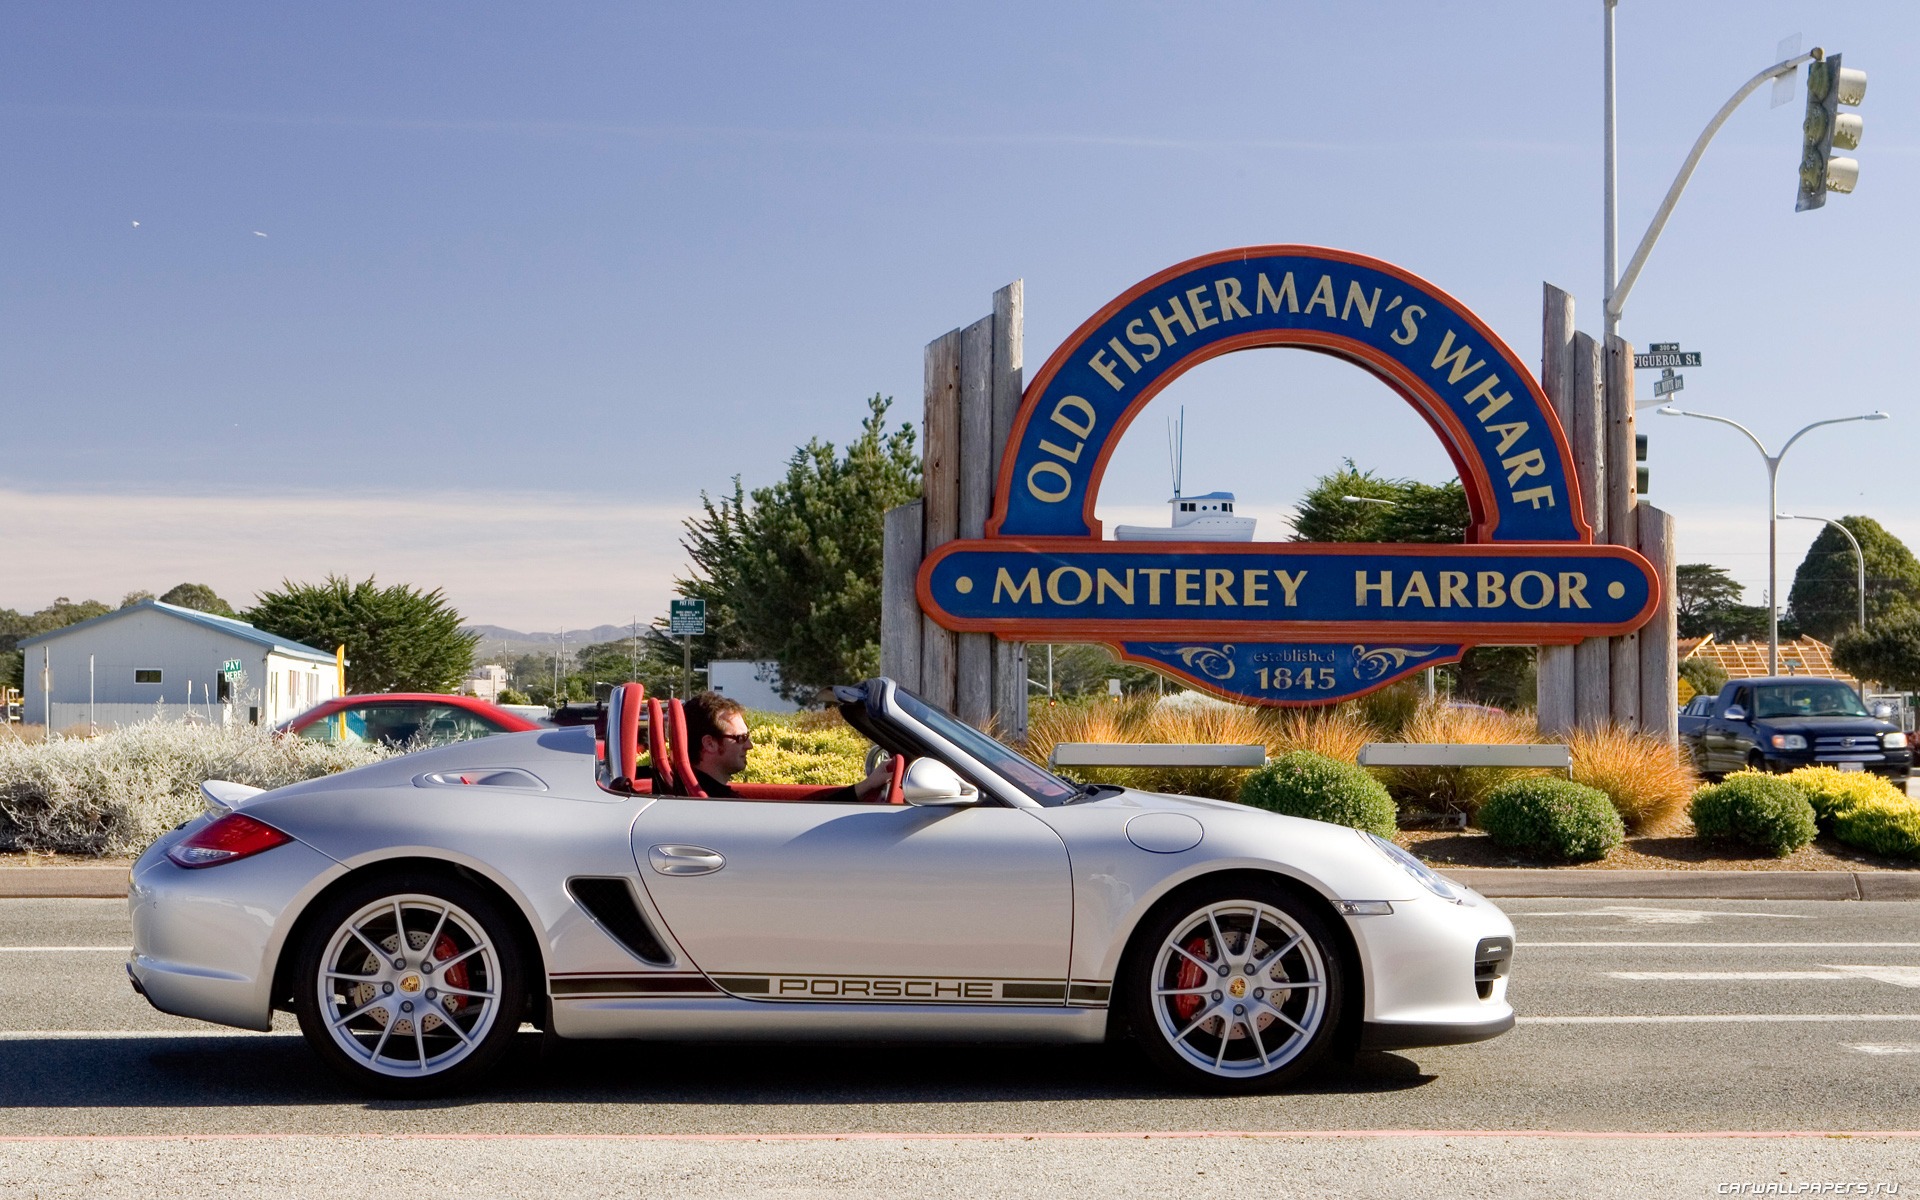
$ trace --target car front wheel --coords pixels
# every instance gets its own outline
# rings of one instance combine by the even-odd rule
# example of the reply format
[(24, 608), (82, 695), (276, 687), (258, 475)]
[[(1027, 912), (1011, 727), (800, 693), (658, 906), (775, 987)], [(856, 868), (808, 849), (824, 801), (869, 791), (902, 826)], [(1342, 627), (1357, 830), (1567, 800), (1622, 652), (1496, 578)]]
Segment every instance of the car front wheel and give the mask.
[(1156, 1065), (1185, 1085), (1213, 1091), (1256, 1091), (1280, 1086), (1310, 1069), (1327, 1051), (1335, 1038), (1343, 996), (1343, 967), (1335, 936), (1316, 909), (1283, 887), (1251, 878), (1191, 889), (1164, 906), (1141, 927), (1122, 982), (1123, 1000), (1132, 1030)]
[(368, 881), (332, 896), (308, 927), (299, 952), (295, 1008), (305, 1039), (333, 1069), (367, 1089), (391, 1096), (427, 1095), (471, 1084), (498, 1062), (518, 1028), (526, 997), (521, 957), (510, 925), (489, 895), (461, 881), (434, 876), (390, 877)]

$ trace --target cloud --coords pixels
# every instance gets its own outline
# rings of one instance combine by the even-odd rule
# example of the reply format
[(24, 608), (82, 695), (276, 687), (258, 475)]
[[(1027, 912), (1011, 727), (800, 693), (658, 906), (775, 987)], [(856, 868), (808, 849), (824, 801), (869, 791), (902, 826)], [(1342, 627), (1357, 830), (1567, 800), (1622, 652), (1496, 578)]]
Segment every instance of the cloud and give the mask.
[(679, 542), (682, 521), (698, 504), (625, 504), (584, 497), (453, 490), (432, 493), (290, 492), (269, 494), (187, 495), (28, 492), (0, 488), (0, 605), (30, 612), (60, 596), (116, 603), (130, 590), (163, 591), (182, 581), (207, 583), (236, 606), (284, 580), (315, 581), (331, 573), (442, 589), (467, 621), (531, 630), (644, 620), (665, 614), (674, 576), (689, 569)]

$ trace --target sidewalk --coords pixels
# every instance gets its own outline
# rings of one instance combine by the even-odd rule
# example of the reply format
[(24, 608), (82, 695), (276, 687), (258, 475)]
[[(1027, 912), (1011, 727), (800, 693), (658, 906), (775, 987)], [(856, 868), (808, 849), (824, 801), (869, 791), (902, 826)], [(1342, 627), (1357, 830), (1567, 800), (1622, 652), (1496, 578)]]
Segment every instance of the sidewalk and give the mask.
[[(1849, 900), (1920, 900), (1920, 871), (1750, 871), (1580, 870), (1457, 868), (1444, 873), (1491, 898), (1541, 897), (1546, 898)], [(116, 864), (99, 866), (0, 867), (0, 898), (125, 898), (128, 867)]]

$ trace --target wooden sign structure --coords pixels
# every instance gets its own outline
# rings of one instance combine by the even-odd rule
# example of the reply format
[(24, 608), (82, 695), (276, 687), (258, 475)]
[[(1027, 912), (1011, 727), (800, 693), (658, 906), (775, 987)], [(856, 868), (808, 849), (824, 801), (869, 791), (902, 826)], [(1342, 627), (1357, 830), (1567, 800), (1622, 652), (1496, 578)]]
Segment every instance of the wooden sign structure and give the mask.
[[(971, 722), (1017, 738), (1024, 733), (1026, 674), (1018, 640), (1095, 641), (1216, 695), (1258, 704), (1323, 705), (1371, 690), (1480, 645), (1530, 643), (1561, 647), (1566, 655), (1542, 653), (1542, 724), (1564, 727), (1556, 702), (1568, 678), (1597, 689), (1596, 671), (1547, 665), (1608, 655), (1605, 690), (1630, 689), (1635, 724), (1642, 705), (1635, 673), (1610, 669), (1616, 646), (1649, 621), (1671, 620), (1670, 587), (1633, 541), (1598, 537), (1617, 499), (1590, 468), (1608, 431), (1561, 428), (1580, 383), (1555, 377), (1577, 358), (1570, 339), (1550, 355), (1545, 389), (1486, 326), (1443, 292), (1389, 263), (1316, 247), (1267, 245), (1203, 256), (1157, 274), (1112, 301), (1065, 342), (1022, 395), (1018, 284), (995, 295), (995, 314), (928, 346), (925, 500), (888, 514), (882, 669)], [(1415, 406), (1447, 447), (1466, 489), (1473, 520), (1463, 546), (1211, 543), (1104, 541), (1094, 511), (1101, 476), (1122, 431), (1155, 394), (1188, 368), (1224, 352), (1280, 344), (1338, 356), (1374, 373)], [(1627, 505), (1632, 505), (1631, 403), (1625, 428)], [(1569, 714), (1579, 720), (1593, 710), (1576, 686)]]

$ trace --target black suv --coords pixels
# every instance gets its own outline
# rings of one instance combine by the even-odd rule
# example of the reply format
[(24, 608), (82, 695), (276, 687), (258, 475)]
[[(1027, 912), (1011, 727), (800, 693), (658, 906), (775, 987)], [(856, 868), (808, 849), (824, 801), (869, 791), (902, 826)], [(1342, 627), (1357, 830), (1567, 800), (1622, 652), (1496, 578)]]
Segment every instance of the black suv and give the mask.
[(1807, 676), (1767, 677), (1729, 682), (1719, 696), (1715, 712), (1691, 738), (1696, 764), (1704, 774), (1715, 776), (1746, 768), (1782, 772), (1813, 765), (1871, 771), (1904, 786), (1913, 762), (1906, 734), (1893, 724), (1870, 713), (1855, 690), (1842, 680)]

